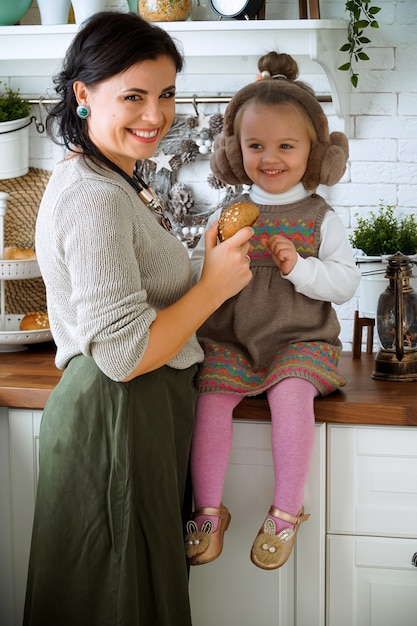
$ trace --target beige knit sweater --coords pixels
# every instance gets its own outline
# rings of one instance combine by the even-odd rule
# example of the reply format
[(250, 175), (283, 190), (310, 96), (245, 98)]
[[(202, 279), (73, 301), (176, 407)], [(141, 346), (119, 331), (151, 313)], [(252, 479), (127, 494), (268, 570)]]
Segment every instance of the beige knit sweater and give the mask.
[[(153, 212), (140, 201), (134, 189), (117, 173), (95, 166), (90, 166), (81, 158), (72, 158), (57, 164), (48, 184), (39, 210), (36, 231), (36, 251), (47, 293), (47, 302), (52, 334), (57, 346), (56, 366), (63, 369), (74, 355), (82, 354), (94, 358), (99, 368), (111, 379), (121, 381), (133, 371), (140, 361), (148, 343), (150, 326), (156, 316), (156, 310), (166, 308), (180, 298), (190, 287), (190, 265), (187, 252), (179, 241), (160, 226)], [(202, 351), (194, 335), (184, 347), (168, 364), (175, 369), (184, 369), (202, 360)]]

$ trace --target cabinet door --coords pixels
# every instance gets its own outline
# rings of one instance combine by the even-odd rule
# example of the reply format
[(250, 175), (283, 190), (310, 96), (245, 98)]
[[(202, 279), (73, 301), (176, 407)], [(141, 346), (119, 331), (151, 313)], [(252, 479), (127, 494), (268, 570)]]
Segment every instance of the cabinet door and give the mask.
[(41, 411), (16, 410), (9, 410), (10, 471), (11, 485), (12, 552), (13, 556), (14, 617), (14, 626), (19, 626), (22, 622), (28, 563), (32, 529), (38, 469), (38, 443)]
[(328, 478), (329, 483), (328, 490), (329, 521), (328, 532), (333, 533), (365, 534), (398, 537), (417, 537), (417, 428), (348, 426), (330, 425), (329, 429)]
[[(262, 423), (235, 422), (233, 448), (226, 480), (223, 500), (231, 512), (232, 520), (225, 537), (223, 552), (219, 558), (211, 563), (190, 568), (190, 592), (193, 622), (197, 626), (211, 626), (215, 624), (231, 626), (321, 626), (324, 622), (324, 614), (320, 618), (324, 596), (324, 578), (320, 581), (319, 573), (325, 570), (320, 561), (322, 556), (324, 562), (324, 509), (320, 511), (323, 479), (320, 486), (320, 469), (323, 465), (324, 439), (324, 427), (317, 426), (315, 451), (308, 484), (306, 489), (305, 510), (312, 514), (312, 518), (301, 526), (297, 537), (296, 548), (285, 567), (272, 571), (263, 571), (250, 562), (250, 549), (270, 507), (273, 490), (272, 454), (270, 444), (270, 424)], [(295, 590), (296, 575), (295, 568), (299, 553), (307, 586), (302, 584)], [(300, 606), (299, 622), (296, 617), (295, 606)], [(303, 603), (303, 593), (312, 594)], [(323, 521), (321, 532), (318, 526)], [(305, 544), (300, 552), (298, 547)]]
[(330, 536), (327, 541), (327, 626), (415, 626), (417, 622), (417, 569), (411, 565), (412, 556), (417, 550), (417, 540), (346, 536)]

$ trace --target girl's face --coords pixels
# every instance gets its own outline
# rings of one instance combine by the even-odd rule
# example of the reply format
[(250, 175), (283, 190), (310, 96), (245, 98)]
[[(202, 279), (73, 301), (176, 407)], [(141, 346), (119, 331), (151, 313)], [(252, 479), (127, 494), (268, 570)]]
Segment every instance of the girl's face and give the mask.
[(137, 160), (146, 159), (154, 154), (160, 141), (171, 127), (175, 113), (175, 92), (176, 70), (173, 60), (165, 55), (153, 60), (147, 60), (134, 65), (123, 72), (103, 81), (91, 88), (80, 82), (74, 82), (74, 92), (78, 103), (88, 104), (92, 112), (87, 119), (89, 137), (102, 153), (131, 176)]
[(295, 108), (287, 104), (277, 105), (264, 105), (253, 101), (244, 109), (240, 122), (240, 142), (243, 158), (244, 169), (251, 180), (261, 188), (270, 193), (277, 194), (286, 192), (300, 182), (305, 172), (311, 147), (311, 139), (303, 115)]

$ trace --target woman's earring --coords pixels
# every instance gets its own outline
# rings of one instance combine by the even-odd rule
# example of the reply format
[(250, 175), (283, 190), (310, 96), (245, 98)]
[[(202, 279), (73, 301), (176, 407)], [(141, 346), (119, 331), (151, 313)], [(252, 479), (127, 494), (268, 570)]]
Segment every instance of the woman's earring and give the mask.
[(89, 106), (85, 104), (81, 104), (77, 106), (76, 111), (76, 113), (80, 119), (85, 119), (89, 117), (91, 111)]

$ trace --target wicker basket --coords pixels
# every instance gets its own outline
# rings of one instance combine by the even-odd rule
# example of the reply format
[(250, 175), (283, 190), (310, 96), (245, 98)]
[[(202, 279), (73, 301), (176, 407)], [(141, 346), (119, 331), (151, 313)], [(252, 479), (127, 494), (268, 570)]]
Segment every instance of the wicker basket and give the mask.
[[(0, 180), (0, 191), (7, 192), (10, 197), (7, 203), (7, 211), (4, 224), (4, 246), (17, 246), (23, 248), (34, 248), (35, 230), (36, 220), (39, 207), (46, 185), (51, 175), (50, 171), (34, 168), (30, 168), (26, 175), (15, 178)], [(19, 280), (7, 280), (5, 287), (5, 311), (9, 314), (20, 314), (35, 310), (46, 310), (46, 299), (45, 288), (42, 278)]]

